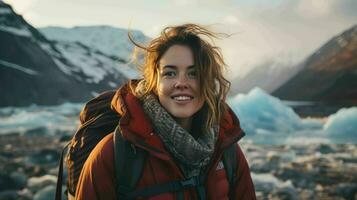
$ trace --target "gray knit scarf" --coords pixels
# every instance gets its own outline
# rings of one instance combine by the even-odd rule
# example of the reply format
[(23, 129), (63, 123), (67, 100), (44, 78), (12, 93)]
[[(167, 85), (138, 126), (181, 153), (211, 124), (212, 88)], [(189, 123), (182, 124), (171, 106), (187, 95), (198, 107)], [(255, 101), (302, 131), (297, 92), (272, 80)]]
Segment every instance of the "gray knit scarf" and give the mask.
[(178, 163), (186, 178), (199, 175), (201, 170), (208, 165), (209, 162), (213, 153), (219, 127), (211, 128), (208, 133), (201, 133), (196, 140), (191, 134), (178, 124), (168, 112), (163, 108), (154, 94), (149, 94), (142, 97), (143, 108), (145, 113), (149, 116), (153, 125), (155, 131), (162, 140), (166, 148)]

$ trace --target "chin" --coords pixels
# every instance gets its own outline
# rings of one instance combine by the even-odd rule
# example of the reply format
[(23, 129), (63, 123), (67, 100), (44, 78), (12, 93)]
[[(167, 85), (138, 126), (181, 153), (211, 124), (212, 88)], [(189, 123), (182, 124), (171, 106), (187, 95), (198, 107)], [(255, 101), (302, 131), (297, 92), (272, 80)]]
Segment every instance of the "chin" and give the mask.
[(194, 113), (190, 113), (176, 112), (171, 112), (173, 113), (169, 113), (175, 118), (183, 119), (190, 118), (194, 115)]

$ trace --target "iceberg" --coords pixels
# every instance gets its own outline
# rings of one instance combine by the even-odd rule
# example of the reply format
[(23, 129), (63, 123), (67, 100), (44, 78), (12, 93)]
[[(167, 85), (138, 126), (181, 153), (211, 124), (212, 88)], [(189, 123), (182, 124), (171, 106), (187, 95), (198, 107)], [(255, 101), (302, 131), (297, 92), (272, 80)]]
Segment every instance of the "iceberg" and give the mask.
[(350, 108), (343, 108), (338, 111), (334, 114), (330, 115), (323, 127), (325, 133), (330, 137), (336, 140), (339, 140), (336, 142), (341, 142), (342, 138), (343, 139), (348, 142), (352, 142), (356, 143), (357, 141), (357, 107), (352, 107)]
[(270, 95), (263, 90), (259, 88), (254, 88), (247, 94), (238, 94), (232, 98), (228, 100), (228, 103), (239, 118), (243, 129), (247, 134), (268, 134), (274, 132), (285, 133), (290, 133), (303, 128), (303, 124), (300, 119), (298, 115), (293, 111), (293, 109), (285, 105), (282, 101), (277, 98)]

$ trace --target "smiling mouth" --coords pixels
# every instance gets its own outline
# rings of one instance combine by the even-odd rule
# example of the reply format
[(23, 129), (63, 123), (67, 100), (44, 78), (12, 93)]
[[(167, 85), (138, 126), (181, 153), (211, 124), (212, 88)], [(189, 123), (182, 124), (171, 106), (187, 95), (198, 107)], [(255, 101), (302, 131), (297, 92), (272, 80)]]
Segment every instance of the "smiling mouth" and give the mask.
[(194, 98), (191, 96), (175, 96), (171, 97), (171, 98), (177, 101), (186, 101), (191, 100)]

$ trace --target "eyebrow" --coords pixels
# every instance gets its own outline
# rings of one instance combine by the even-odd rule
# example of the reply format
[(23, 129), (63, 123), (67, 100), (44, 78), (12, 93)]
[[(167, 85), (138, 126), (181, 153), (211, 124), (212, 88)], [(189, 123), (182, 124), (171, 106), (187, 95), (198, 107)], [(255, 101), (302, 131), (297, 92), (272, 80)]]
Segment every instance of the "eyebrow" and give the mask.
[[(169, 68), (173, 69), (177, 69), (177, 66), (173, 65), (163, 65), (165, 66), (161, 66), (161, 69)], [(188, 66), (188, 69), (191, 69), (197, 67), (194, 65), (190, 65), (192, 66)]]

